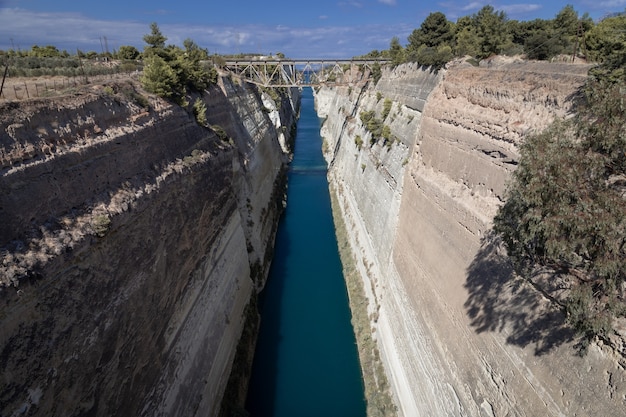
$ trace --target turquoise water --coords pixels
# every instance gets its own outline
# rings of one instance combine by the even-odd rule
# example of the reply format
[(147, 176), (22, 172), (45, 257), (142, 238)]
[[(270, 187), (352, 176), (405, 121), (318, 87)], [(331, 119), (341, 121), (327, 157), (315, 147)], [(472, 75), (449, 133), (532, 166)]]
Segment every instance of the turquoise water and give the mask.
[(354, 417), (366, 415), (364, 393), (347, 294), (335, 238), (326, 173), (326, 166), (321, 153), (320, 121), (315, 112), (312, 92), (308, 88), (303, 91), (301, 111), (296, 138), (295, 153), (288, 179), (287, 207), (278, 227), (275, 254), (267, 284), (261, 295), (260, 306), (262, 320), (246, 407), (252, 417)]

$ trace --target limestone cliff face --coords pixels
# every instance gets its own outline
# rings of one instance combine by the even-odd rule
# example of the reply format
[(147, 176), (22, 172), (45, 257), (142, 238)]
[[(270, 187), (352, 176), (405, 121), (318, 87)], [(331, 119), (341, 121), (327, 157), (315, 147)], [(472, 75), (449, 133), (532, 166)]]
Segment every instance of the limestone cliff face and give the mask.
[(0, 118), (0, 244), (2, 248), (0, 267), (0, 415), (85, 415), (204, 416), (217, 414), (246, 317), (246, 309), (266, 277), (285, 186), (284, 166), (289, 157), (279, 142), (287, 143), (296, 115), (297, 91), (276, 104), (252, 88), (223, 78), (201, 96), (210, 128), (197, 125), (192, 113), (142, 92), (134, 82), (97, 86), (74, 96), (3, 105)]
[[(328, 145), (329, 179), (337, 194), (345, 222), (351, 234), (351, 245), (369, 297), (374, 336), (378, 342), (401, 416), (452, 416), (624, 415), (626, 388), (625, 360), (606, 347), (595, 345), (584, 359), (575, 355), (573, 334), (564, 325), (564, 317), (535, 287), (513, 276), (504, 256), (486, 238), (509, 176), (518, 161), (517, 147), (527, 133), (544, 129), (555, 117), (568, 117), (578, 87), (584, 82), (588, 67), (577, 65), (519, 62), (495, 60), (476, 67), (460, 62), (436, 74), (406, 64), (384, 74), (378, 83), (362, 89), (345, 87), (320, 90), (315, 97), (319, 113), (327, 119), (321, 131)], [(362, 111), (373, 111), (382, 119), (385, 99), (394, 103), (383, 122), (397, 139), (390, 145), (380, 139), (370, 146), (371, 135), (358, 118)]]

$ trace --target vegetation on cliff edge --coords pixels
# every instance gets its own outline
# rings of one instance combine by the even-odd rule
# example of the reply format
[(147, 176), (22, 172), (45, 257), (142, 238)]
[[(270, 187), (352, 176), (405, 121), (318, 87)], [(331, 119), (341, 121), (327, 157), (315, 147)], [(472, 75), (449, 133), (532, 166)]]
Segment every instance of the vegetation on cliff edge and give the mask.
[(525, 55), (528, 59), (549, 60), (559, 56), (568, 57), (579, 57), (600, 63), (616, 49), (624, 49), (626, 42), (626, 14), (619, 14), (595, 23), (587, 13), (580, 16), (571, 4), (562, 8), (553, 19), (538, 19), (523, 21), (509, 19), (504, 11), (496, 10), (492, 5), (485, 5), (476, 14), (460, 17), (454, 22), (448, 20), (443, 12), (433, 12), (408, 36), (406, 45), (402, 46), (398, 37), (392, 38), (388, 50), (370, 52), (362, 57), (383, 57), (391, 60), (394, 66), (407, 62), (416, 62), (423, 66), (439, 69), (454, 58), (469, 56), (479, 60), (495, 55)]
[(538, 266), (546, 266), (555, 271), (564, 272), (572, 278), (569, 295), (563, 303), (569, 322), (582, 337), (580, 347), (582, 353), (595, 336), (609, 336), (614, 318), (626, 315), (626, 158), (626, 48), (616, 50), (605, 59), (605, 63), (592, 71), (587, 83), (582, 90), (581, 102), (576, 116), (572, 119), (556, 121), (547, 131), (527, 138), (521, 149), (521, 159), (508, 188), (506, 201), (494, 219), (494, 229), (502, 238), (517, 271), (522, 275), (528, 275)]
[(156, 23), (151, 23), (151, 34), (145, 35), (143, 39), (146, 43), (143, 54), (145, 65), (142, 80), (142, 84), (146, 90), (165, 98), (171, 98), (180, 103), (184, 101), (186, 94), (191, 91), (202, 91), (210, 85), (217, 82), (217, 72), (213, 66), (203, 63), (208, 61), (208, 50), (199, 47), (191, 38), (184, 41), (184, 49), (172, 45), (166, 46), (165, 43), (167, 39), (161, 32)]

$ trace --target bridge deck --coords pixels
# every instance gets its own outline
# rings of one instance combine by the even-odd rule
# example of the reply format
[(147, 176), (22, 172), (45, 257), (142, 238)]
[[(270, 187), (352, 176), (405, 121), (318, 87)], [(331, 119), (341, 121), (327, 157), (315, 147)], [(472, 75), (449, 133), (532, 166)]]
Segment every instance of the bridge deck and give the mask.
[(345, 74), (344, 67), (349, 66), (351, 70), (356, 66), (364, 67), (364, 73), (370, 74), (373, 64), (385, 65), (391, 61), (384, 59), (327, 59), (321, 58), (311, 59), (243, 58), (226, 60), (225, 68), (234, 75), (249, 82), (268, 87), (294, 87), (315, 86), (331, 84), (338, 84), (337, 79), (343, 80)]

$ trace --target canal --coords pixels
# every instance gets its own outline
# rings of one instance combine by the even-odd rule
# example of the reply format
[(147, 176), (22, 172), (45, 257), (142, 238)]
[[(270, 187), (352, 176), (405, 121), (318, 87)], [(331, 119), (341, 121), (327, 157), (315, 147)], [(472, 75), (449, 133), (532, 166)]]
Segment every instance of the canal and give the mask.
[(300, 117), (298, 124), (294, 157), (290, 167), (288, 182), (287, 206), (278, 228), (274, 258), (267, 283), (260, 297), (261, 324), (246, 407), (251, 417), (358, 417), (367, 415), (364, 392), (347, 293), (338, 252), (332, 217), (325, 162), (321, 153), (320, 120), (315, 111), (312, 90), (308, 88), (303, 91)]

